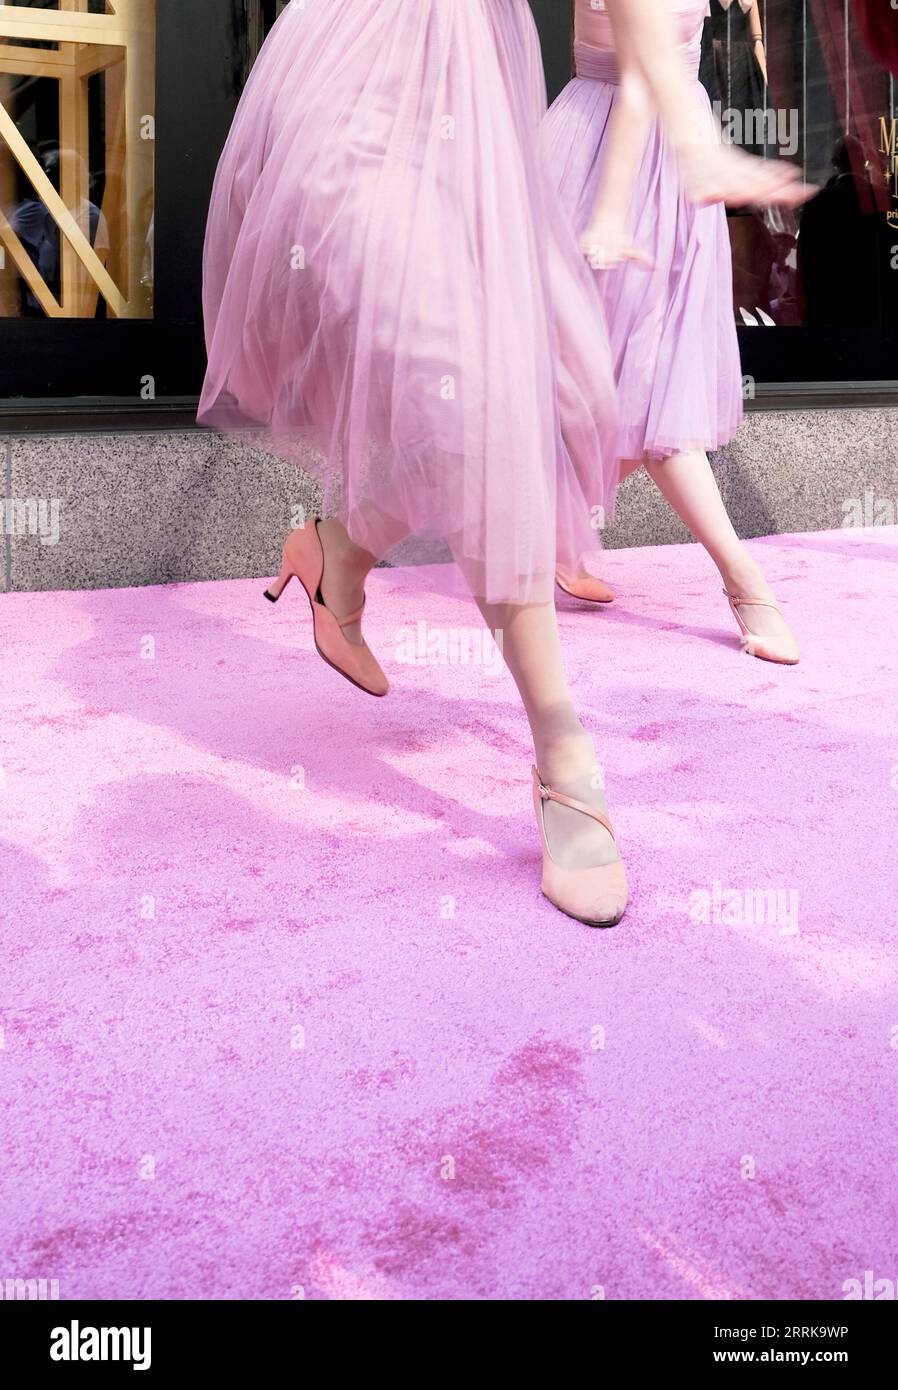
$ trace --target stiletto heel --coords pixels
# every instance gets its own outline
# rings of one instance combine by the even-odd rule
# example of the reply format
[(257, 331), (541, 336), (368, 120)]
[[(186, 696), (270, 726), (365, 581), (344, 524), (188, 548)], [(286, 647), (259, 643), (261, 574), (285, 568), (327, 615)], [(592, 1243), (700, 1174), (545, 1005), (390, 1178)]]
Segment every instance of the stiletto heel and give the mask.
[(732, 612), (741, 630), (743, 650), (748, 654), (773, 663), (790, 665), (799, 663), (800, 653), (796, 642), (790, 633), (788, 638), (776, 638), (753, 633), (745, 621), (740, 611), (740, 607), (767, 607), (782, 616), (778, 604), (764, 600), (747, 598), (731, 595), (725, 588), (724, 593), (728, 600)]
[(290, 580), (295, 577), (292, 571), (283, 569), (278, 579), (272, 583), (264, 593), (264, 597), (273, 603), (277, 602)]
[(290, 580), (295, 576), (305, 589), (311, 608), (316, 650), (323, 660), (361, 690), (376, 697), (386, 696), (390, 687), (387, 678), (367, 644), (350, 643), (343, 630), (360, 620), (365, 605), (346, 617), (339, 619), (326, 607), (320, 588), (324, 565), (324, 554), (316, 520), (292, 532), (285, 541), (280, 575), (264, 593), (269, 602), (277, 602)]
[(583, 803), (555, 791), (544, 783), (535, 765), (532, 769), (534, 805), (543, 845), (542, 893), (564, 914), (593, 927), (613, 927), (624, 917), (628, 902), (628, 886), (625, 868), (620, 858), (610, 864), (582, 869), (567, 869), (558, 864), (552, 857), (546, 833), (544, 811), (545, 801), (550, 800), (578, 811), (595, 820), (605, 828), (616, 844), (616, 838), (611, 823), (605, 815)]

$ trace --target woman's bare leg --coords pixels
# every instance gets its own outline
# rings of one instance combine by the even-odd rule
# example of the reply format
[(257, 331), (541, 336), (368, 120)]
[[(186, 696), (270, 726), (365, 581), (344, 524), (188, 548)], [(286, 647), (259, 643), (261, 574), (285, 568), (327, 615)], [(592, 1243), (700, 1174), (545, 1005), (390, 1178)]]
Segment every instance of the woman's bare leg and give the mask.
[[(720, 572), (724, 587), (730, 595), (775, 602), (775, 598), (760, 566), (754, 559), (734, 529), (706, 454), (696, 450), (663, 459), (645, 459), (645, 467), (665, 499), (709, 554)], [(791, 634), (785, 620), (771, 608), (753, 607), (744, 611), (752, 630), (760, 635), (781, 638)]]
[[(320, 521), (319, 525), (324, 561), (321, 589), (326, 606), (338, 618), (351, 614), (362, 606), (365, 595), (365, 583), (368, 575), (377, 562), (377, 557), (352, 541), (343, 523), (334, 517)], [(390, 547), (399, 543), (408, 533), (407, 528), (397, 524), (391, 536), (382, 524), (380, 529)], [(360, 644), (362, 640), (361, 621), (343, 629), (348, 641)]]
[[(602, 775), (597, 763), (593, 740), (575, 711), (566, 676), (554, 604), (504, 605), (490, 604), (478, 599), (477, 603), (487, 625), (500, 642), (502, 654), (520, 694), (532, 733), (535, 762), (544, 781), (555, 789), (603, 812), (607, 811)], [(352, 541), (340, 521), (328, 520), (319, 523), (325, 559), (322, 593), (328, 607), (339, 616), (353, 611), (363, 602), (365, 581), (376, 559)], [(545, 806), (545, 821), (554, 859), (565, 868), (586, 868), (614, 862), (619, 854), (610, 836), (598, 823), (569, 808), (550, 802)]]
[[(517, 606), (488, 604), (478, 599), (478, 606), (491, 632), (499, 634), (504, 658), (520, 694), (533, 736), (534, 760), (545, 783), (559, 791), (603, 812), (607, 811), (601, 771), (597, 763), (593, 740), (576, 713), (565, 673), (554, 603)], [(614, 862), (619, 857), (612, 839), (598, 823), (569, 808), (548, 801), (545, 807), (546, 828), (554, 858), (565, 868), (586, 868)]]
[[(662, 460), (650, 458), (622, 461), (620, 474), (621, 481), (643, 466), (668, 503), (708, 553), (719, 570), (724, 587), (729, 594), (774, 603), (775, 597), (762, 570), (734, 529), (706, 454), (700, 451), (677, 454)], [(752, 631), (761, 636), (783, 639), (793, 636), (784, 619), (773, 608), (749, 607), (743, 610)]]

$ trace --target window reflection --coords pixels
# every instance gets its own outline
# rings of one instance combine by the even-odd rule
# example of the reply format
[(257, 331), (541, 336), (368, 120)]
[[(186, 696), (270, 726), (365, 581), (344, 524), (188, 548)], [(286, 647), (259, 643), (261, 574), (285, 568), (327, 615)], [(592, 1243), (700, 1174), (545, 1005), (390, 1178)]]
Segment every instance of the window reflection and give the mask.
[(153, 248), (155, 29), (155, 0), (17, 0), (0, 6), (0, 316), (148, 318), (153, 313)]
[(820, 185), (822, 192), (798, 214), (730, 212), (729, 223), (734, 262), (734, 307), (738, 323), (754, 327), (809, 325), (893, 325), (898, 323), (898, 160), (895, 81), (869, 50), (854, 0), (712, 0), (704, 34), (701, 78), (717, 111), (725, 138), (764, 158), (791, 158), (801, 165), (807, 181)]

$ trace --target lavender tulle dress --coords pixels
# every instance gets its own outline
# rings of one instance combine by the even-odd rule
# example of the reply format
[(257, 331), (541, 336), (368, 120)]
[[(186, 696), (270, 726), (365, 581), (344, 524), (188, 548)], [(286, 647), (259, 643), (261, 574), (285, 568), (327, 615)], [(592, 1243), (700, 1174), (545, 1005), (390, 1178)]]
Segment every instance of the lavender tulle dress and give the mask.
[(325, 510), (339, 515), (356, 541), (380, 558), (405, 532), (448, 539), (469, 584), (490, 602), (549, 601), (557, 559), (568, 566), (597, 546), (597, 525), (611, 509), (617, 476), (615, 394), (610, 350), (598, 292), (539, 155), (545, 91), (537, 36), (527, 0), (295, 0), (275, 25), (251, 75), (218, 169), (208, 222), (204, 263), (204, 303), (209, 364), (198, 418), (223, 430), (248, 429), (268, 447), (308, 468), (323, 484)]
[[(653, 123), (636, 181), (632, 207), (634, 241), (655, 263), (652, 271), (630, 264), (608, 272), (594, 272), (601, 291), (613, 350), (621, 416), (620, 453), (623, 459), (662, 458), (680, 452), (716, 449), (733, 437), (742, 419), (742, 376), (732, 301), (732, 260), (725, 209), (721, 204), (701, 208), (688, 203), (679, 187), (675, 158), (657, 122)], [(590, 220), (604, 163), (606, 137), (620, 82), (609, 19), (586, 0), (576, 0), (575, 64), (577, 74), (554, 103), (543, 126), (544, 150), (566, 211), (580, 235)], [(667, 0), (677, 20), (689, 66), (696, 76), (696, 98), (711, 119), (709, 98), (697, 80), (707, 0)]]

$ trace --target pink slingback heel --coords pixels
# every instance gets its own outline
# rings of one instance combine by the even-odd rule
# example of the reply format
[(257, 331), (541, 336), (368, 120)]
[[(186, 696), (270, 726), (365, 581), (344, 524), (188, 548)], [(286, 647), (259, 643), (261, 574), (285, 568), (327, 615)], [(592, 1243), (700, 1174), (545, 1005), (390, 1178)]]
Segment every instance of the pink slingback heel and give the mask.
[(343, 629), (359, 621), (365, 606), (339, 620), (325, 605), (320, 587), (324, 565), (324, 556), (318, 529), (318, 518), (314, 522), (292, 532), (285, 541), (280, 575), (265, 592), (265, 597), (273, 603), (277, 602), (290, 580), (296, 577), (305, 589), (311, 608), (316, 649), (324, 661), (359, 689), (373, 696), (382, 697), (388, 693), (390, 684), (368, 645), (352, 643), (346, 638)]
[(790, 665), (797, 664), (801, 658), (797, 643), (792, 635), (778, 639), (753, 633), (748, 626), (739, 610), (743, 607), (766, 607), (782, 615), (777, 604), (764, 600), (747, 598), (731, 595), (725, 588), (724, 593), (742, 633), (742, 647), (748, 654), (773, 663)]
[(593, 927), (613, 927), (623, 918), (628, 904), (628, 886), (625, 868), (620, 858), (607, 865), (581, 869), (565, 869), (553, 859), (547, 839), (544, 812), (545, 801), (551, 800), (574, 809), (595, 820), (606, 829), (616, 843), (616, 838), (611, 824), (605, 815), (581, 802), (554, 791), (543, 782), (535, 765), (532, 769), (534, 806), (541, 835), (543, 849), (542, 892), (553, 905), (566, 915)]

